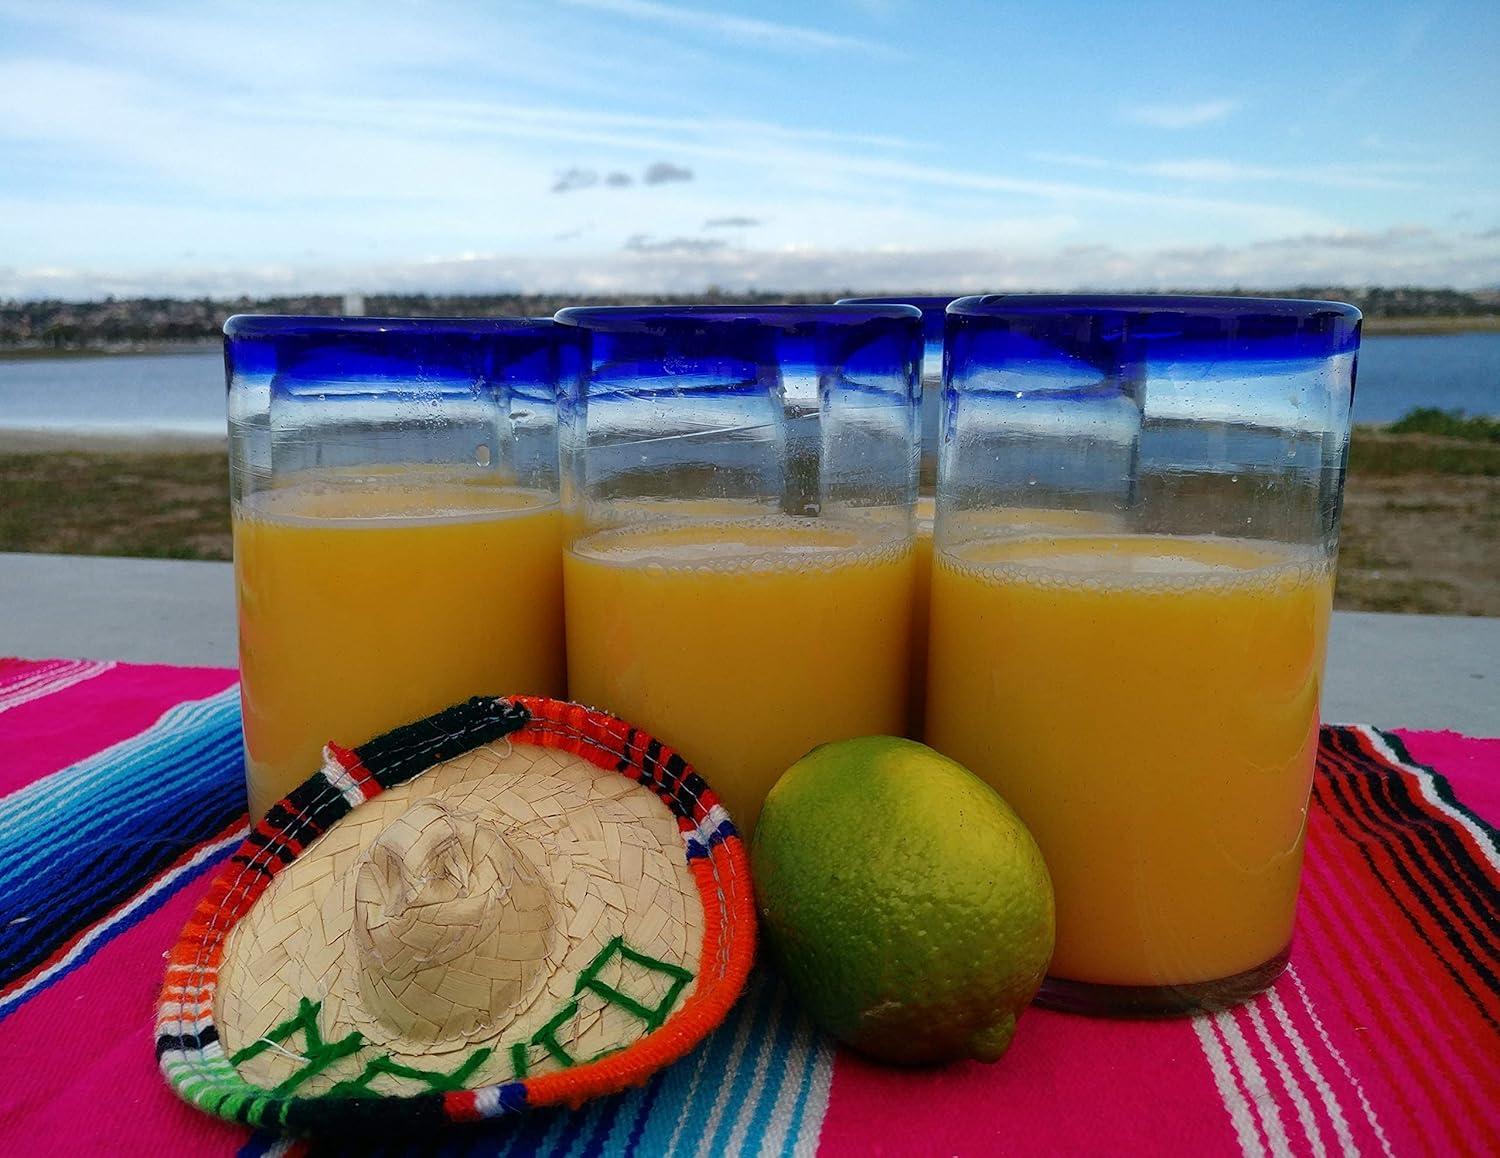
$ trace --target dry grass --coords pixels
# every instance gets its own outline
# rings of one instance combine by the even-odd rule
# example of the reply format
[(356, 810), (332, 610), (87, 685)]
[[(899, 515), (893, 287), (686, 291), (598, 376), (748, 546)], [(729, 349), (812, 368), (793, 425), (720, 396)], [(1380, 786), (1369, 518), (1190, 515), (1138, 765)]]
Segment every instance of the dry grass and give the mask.
[(1489, 314), (1473, 316), (1449, 316), (1403, 317), (1367, 316), (1364, 321), (1363, 335), (1400, 335), (1404, 334), (1433, 335), (1485, 332), (1494, 332), (1500, 329), (1500, 315)]
[(223, 453), (116, 454), (96, 453), (28, 453), (0, 455), (0, 551), (221, 560), (231, 558), (227, 461)]
[(1351, 441), (1343, 516), (1337, 606), (1356, 610), (1500, 616), (1500, 444), (1489, 440), (1487, 430), (1476, 428), (1470, 438), (1360, 428)]
[[(1396, 435), (1360, 430), (1352, 443), (1345, 503), (1337, 605), (1342, 609), (1500, 616), (1500, 446), (1427, 435)], [(0, 454), (0, 550), (196, 559), (230, 558), (226, 457), (221, 453), (78, 453)]]
[(1346, 487), (1337, 597), (1338, 607), (1358, 610), (1500, 616), (1500, 477), (1415, 475), (1373, 477), (1350, 474)]

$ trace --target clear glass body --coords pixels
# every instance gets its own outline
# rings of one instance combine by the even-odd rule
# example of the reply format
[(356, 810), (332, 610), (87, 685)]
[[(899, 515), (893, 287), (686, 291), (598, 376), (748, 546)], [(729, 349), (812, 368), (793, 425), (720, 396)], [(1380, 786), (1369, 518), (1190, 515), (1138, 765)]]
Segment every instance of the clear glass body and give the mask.
[(1081, 1011), (1146, 1015), (1225, 1007), (1266, 987), (1284, 966), (1291, 938), (1313, 764), (1359, 329), (1358, 311), (1332, 303), (1246, 299), (998, 296), (960, 299), (948, 310), (945, 405), (932, 578), (927, 741), (987, 779), (1020, 812), (1044, 851), (1057, 891), (1058, 944), (1041, 1001)]
[(743, 831), (752, 833), (763, 798), (780, 773), (818, 743), (867, 734), (900, 734), (906, 726), (913, 575), (912, 506), (916, 487), (920, 314), (910, 307), (724, 307), (568, 309), (556, 316), (582, 334), (582, 369), (560, 412), (565, 504), (571, 524), (564, 571), (570, 696), (614, 712), (676, 748), (702, 771)]
[(907, 304), (922, 311), (924, 340), (921, 407), (921, 463), (915, 528), (917, 561), (916, 592), (913, 605), (913, 632), (915, 643), (912, 653), (910, 704), (907, 736), (919, 740), (924, 738), (927, 661), (928, 615), (934, 509), (933, 495), (937, 470), (943, 377), (944, 330), (947, 306), (959, 295), (915, 295), (907, 296), (844, 298), (838, 304)]
[(558, 495), (555, 399), (559, 381), (577, 367), (572, 333), (546, 319), (392, 320), (239, 316), (225, 323), (233, 522), (248, 793), (253, 819), (318, 768), (322, 746), (331, 739), (350, 746), (475, 694), (562, 694), (565, 687), (561, 595), (562, 520)]
[(840, 299), (838, 304), (866, 305), (877, 304), (904, 304), (919, 308), (923, 318), (923, 342), (921, 412), (921, 492), (930, 494), (937, 463), (942, 392), (943, 340), (946, 308), (959, 295), (913, 295), (882, 297), (857, 297)]

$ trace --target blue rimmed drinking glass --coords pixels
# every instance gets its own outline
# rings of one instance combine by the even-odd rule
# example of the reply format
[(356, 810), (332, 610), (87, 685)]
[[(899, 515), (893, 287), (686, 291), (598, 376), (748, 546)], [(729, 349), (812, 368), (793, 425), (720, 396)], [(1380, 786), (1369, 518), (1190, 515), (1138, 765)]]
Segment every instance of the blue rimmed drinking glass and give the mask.
[(941, 410), (943, 341), (947, 307), (958, 295), (914, 295), (885, 297), (857, 297), (841, 299), (839, 304), (906, 304), (920, 309), (923, 317), (924, 349), (922, 368), (921, 434), (923, 464), (936, 464), (938, 449), (939, 414)]
[(317, 771), (322, 745), (331, 739), (353, 744), (475, 694), (562, 694), (561, 553), (555, 400), (564, 380), (577, 370), (576, 333), (547, 319), (406, 319), (236, 316), (225, 324), (235, 562), (240, 631), (241, 684), (251, 811), (258, 819), (282, 794)]
[(951, 295), (916, 295), (903, 297), (841, 298), (841, 304), (905, 304), (920, 309), (923, 320), (924, 350), (922, 364), (920, 493), (916, 506), (916, 549), (918, 560), (916, 591), (913, 608), (913, 664), (908, 736), (921, 740), (925, 730), (926, 668), (930, 567), (934, 509), (933, 488), (938, 458), (943, 366), (944, 334), (947, 306), (957, 298)]
[(572, 308), (556, 315), (581, 335), (581, 370), (561, 405), (565, 505), (574, 526), (565, 564), (570, 694), (647, 728), (701, 767), (745, 832), (752, 831), (764, 795), (779, 774), (816, 743), (867, 734), (898, 734), (905, 729), (913, 578), (912, 513), (917, 477), (917, 404), (922, 335), (920, 311), (904, 306), (675, 307), (671, 308)]
[(1085, 1012), (1146, 1015), (1223, 1008), (1266, 988), (1284, 968), (1289, 953), (1319, 719), (1318, 708), (1360, 326), (1359, 311), (1337, 303), (1220, 297), (1000, 295), (959, 299), (950, 306), (931, 615), (927, 741), (989, 780), (1026, 820), (1046, 856), (1056, 891), (1058, 945), (1040, 1001)]
[(556, 398), (559, 383), (576, 369), (576, 336), (547, 318), (431, 319), (236, 315), (225, 323), (225, 344), (234, 498), (238, 501), (271, 483), (276, 475), (313, 468), (425, 463), (557, 491)]

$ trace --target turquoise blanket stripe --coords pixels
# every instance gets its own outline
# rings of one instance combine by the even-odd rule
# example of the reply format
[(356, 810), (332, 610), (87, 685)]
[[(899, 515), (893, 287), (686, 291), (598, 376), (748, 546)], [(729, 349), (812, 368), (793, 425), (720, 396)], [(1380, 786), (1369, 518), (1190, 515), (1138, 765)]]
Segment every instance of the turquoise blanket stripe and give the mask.
[[(798, 1130), (790, 1129), (773, 1149), (762, 1146), (775, 1105), (799, 1107), (807, 1098), (813, 1064), (813, 1035), (778, 980), (759, 968), (724, 1024), (687, 1057), (661, 1072), (641, 1088), (590, 1103), (578, 1111), (542, 1111), (517, 1120), (458, 1130), (443, 1138), (410, 1143), (391, 1143), (368, 1152), (386, 1158), (412, 1158), (417, 1155), (451, 1158), (600, 1158), (617, 1155), (681, 1156), (725, 1153), (728, 1140), (738, 1141), (740, 1151), (775, 1158), (809, 1150), (807, 1141), (798, 1147)], [(273, 1138), (261, 1135), (241, 1152), (243, 1158), (266, 1153)], [(312, 1145), (312, 1155), (337, 1155), (339, 1147)], [(730, 1058), (739, 1058), (735, 1077), (728, 1079)]]
[(145, 732), (34, 783), (0, 801), (0, 985), (25, 975), (77, 934), (144, 889), (154, 877), (186, 851), (227, 828), (244, 810), (243, 773), (238, 692), (233, 688), (208, 699), (177, 705)]

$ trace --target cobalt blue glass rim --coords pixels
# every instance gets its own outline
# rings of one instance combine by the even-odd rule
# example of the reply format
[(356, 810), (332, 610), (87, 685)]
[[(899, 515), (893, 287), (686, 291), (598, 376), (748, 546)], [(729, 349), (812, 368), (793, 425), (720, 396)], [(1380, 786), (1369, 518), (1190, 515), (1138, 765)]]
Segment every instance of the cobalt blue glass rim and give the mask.
[(231, 389), (269, 375), (287, 389), (297, 382), (385, 381), (404, 389), (415, 383), (443, 380), (512, 381), (518, 376), (547, 380), (566, 373), (568, 355), (578, 344), (576, 333), (545, 318), (406, 318), (267, 315), (236, 315), (225, 321), (223, 345), (227, 380)]
[[(945, 341), (951, 347), (961, 334), (985, 335), (1021, 350), (1015, 341), (1025, 335), (1091, 360), (1112, 350), (1111, 356), (1168, 358), (1175, 354), (1236, 360), (1319, 359), (1358, 352), (1363, 315), (1352, 305), (1333, 301), (1217, 295), (1129, 294), (989, 294), (956, 299), (946, 311)], [(964, 341), (958, 350), (961, 358), (998, 356), (1001, 348), (992, 346), (983, 354)]]
[(230, 341), (285, 338), (309, 338), (326, 335), (332, 337), (345, 334), (367, 336), (390, 334), (394, 336), (418, 336), (531, 335), (547, 333), (556, 327), (552, 318), (512, 316), (488, 317), (427, 317), (421, 318), (358, 316), (236, 314), (227, 319), (223, 327), (224, 336)]
[(930, 310), (944, 311), (950, 303), (968, 295), (956, 293), (944, 295), (899, 295), (841, 298), (836, 301), (836, 305), (879, 305), (886, 304), (914, 306), (925, 313)]
[(960, 294), (942, 295), (900, 295), (841, 298), (836, 304), (864, 305), (887, 304), (901, 304), (914, 306), (923, 312), (925, 338), (930, 342), (941, 343), (946, 310), (949, 304), (966, 295)]
[(1327, 300), (1257, 297), (1229, 295), (1157, 294), (1032, 294), (1015, 293), (971, 295), (954, 298), (947, 307), (947, 313), (974, 316), (1018, 316), (1034, 314), (1066, 315), (1111, 312), (1138, 314), (1176, 313), (1185, 315), (1232, 318), (1252, 316), (1270, 316), (1295, 318), (1337, 315), (1352, 323), (1362, 320), (1361, 312), (1351, 304)]
[(828, 304), (716, 305), (668, 306), (586, 306), (566, 307), (553, 316), (556, 322), (595, 332), (649, 334), (677, 326), (738, 328), (750, 323), (781, 330), (800, 330), (810, 325), (829, 326), (854, 326), (886, 320), (921, 320), (922, 314), (918, 307), (902, 304), (847, 305)]

